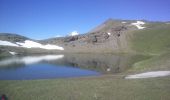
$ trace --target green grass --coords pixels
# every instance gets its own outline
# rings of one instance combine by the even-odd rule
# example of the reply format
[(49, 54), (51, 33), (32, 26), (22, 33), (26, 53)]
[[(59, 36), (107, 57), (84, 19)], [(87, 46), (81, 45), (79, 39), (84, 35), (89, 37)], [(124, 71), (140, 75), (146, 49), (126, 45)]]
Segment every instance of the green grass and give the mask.
[(133, 63), (133, 67), (128, 71), (131, 72), (143, 72), (150, 71), (165, 70), (170, 70), (170, 53), (165, 53), (165, 54), (154, 56), (152, 58), (137, 62), (134, 64)]
[(10, 100), (170, 100), (170, 78), (168, 77), (162, 78), (144, 79), (130, 80), (126, 80), (121, 77), (106, 76), (104, 77), (87, 78), (67, 79), (50, 80), (46, 80), (14, 81), (0, 81), (0, 93), (2, 93), (6, 94), (9, 99)]
[(151, 29), (144, 30), (140, 30), (134, 33), (133, 38), (131, 42), (132, 49), (138, 52), (146, 54), (150, 54), (154, 55), (154, 54), (158, 55), (156, 54), (161, 54), (166, 52), (170, 50), (170, 27), (166, 26), (168, 27), (163, 26), (165, 27), (162, 26), (163, 27), (159, 28), (160, 27)]
[(152, 57), (149, 59), (148, 59), (134, 63), (131, 69), (128, 70), (128, 73), (136, 73), (149, 71), (164, 70), (170, 70), (170, 25), (167, 25), (163, 23), (152, 23), (154, 24), (150, 24), (146, 25), (147, 29), (139, 30), (134, 32), (130, 42), (132, 50), (136, 51), (136, 53), (147, 55), (151, 55)]

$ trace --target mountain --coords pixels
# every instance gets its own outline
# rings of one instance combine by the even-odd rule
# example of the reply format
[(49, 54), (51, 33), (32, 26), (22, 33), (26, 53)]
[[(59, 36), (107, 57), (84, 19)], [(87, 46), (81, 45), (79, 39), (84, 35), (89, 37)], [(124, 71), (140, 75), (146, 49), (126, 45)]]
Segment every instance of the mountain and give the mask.
[[(117, 20), (109, 19), (105, 21), (105, 22), (86, 33), (78, 35), (78, 34), (70, 36), (63, 37), (59, 37), (51, 38), (43, 40), (36, 40), (30, 39), (26, 37), (15, 34), (3, 33), (0, 34), (0, 46), (1, 52), (3, 51), (14, 52), (21, 54), (36, 53), (134, 53), (155, 54), (160, 54), (166, 52), (168, 52), (170, 48), (170, 26), (169, 22), (152, 22), (144, 20)], [(10, 45), (1, 45), (3, 44), (12, 44)]]
[(41, 54), (48, 53), (54, 53), (54, 52), (56, 53), (61, 50), (63, 50), (65, 49), (57, 45), (46, 44), (42, 44), (40, 43), (36, 40), (31, 39), (20, 35), (8, 33), (0, 33), (0, 56), (4, 56), (17, 55), (15, 54), (21, 55), (32, 54), (36, 54), (43, 53)]
[(129, 44), (129, 38), (131, 38), (132, 33), (135, 31), (141, 30), (142, 29), (138, 29), (142, 27), (144, 30), (144, 26), (145, 22), (147, 24), (148, 22), (137, 21), (127, 20), (116, 20), (108, 19), (103, 23), (95, 28), (89, 31), (88, 33), (74, 36), (70, 36), (59, 38), (53, 38), (40, 41), (42, 43), (58, 44), (63, 45), (61, 46), (65, 48), (65, 52), (80, 52), (78, 53), (86, 52), (84, 53), (91, 52), (107, 53), (118, 52), (116, 53), (125, 52), (129, 52), (131, 51), (128, 42)]

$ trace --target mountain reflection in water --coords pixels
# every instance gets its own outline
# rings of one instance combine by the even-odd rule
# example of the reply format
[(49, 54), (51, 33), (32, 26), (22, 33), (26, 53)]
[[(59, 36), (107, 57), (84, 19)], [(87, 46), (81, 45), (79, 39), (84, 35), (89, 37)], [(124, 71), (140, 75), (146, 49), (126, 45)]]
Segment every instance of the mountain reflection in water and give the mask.
[[(59, 55), (42, 55), (28, 56), (24, 56), (22, 57), (16, 56), (9, 58), (5, 58), (0, 60), (0, 79), (6, 79), (3, 77), (1, 78), (2, 74), (4, 77), (6, 73), (15, 75), (16, 72), (17, 74), (17, 71), (24, 76), (27, 72), (30, 76), (30, 72), (32, 74), (30, 79), (36, 79), (40, 77), (41, 78), (46, 77), (44, 78), (49, 78), (53, 77), (53, 78), (61, 76), (62, 77), (73, 76), (75, 75), (76, 77), (81, 76), (92, 75), (107, 74), (111, 74), (118, 73), (122, 72), (126, 70), (135, 62), (143, 59), (147, 57), (135, 55), (122, 55), (102, 54), (64, 54), (66, 55), (61, 54)], [(47, 74), (42, 74), (42, 73), (46, 73)], [(55, 73), (60, 73), (60, 75), (59, 74)], [(25, 72), (24, 74), (22, 73)], [(69, 73), (68, 75), (66, 74)], [(78, 74), (75, 73), (80, 73)], [(48, 77), (45, 76), (50, 76)]]

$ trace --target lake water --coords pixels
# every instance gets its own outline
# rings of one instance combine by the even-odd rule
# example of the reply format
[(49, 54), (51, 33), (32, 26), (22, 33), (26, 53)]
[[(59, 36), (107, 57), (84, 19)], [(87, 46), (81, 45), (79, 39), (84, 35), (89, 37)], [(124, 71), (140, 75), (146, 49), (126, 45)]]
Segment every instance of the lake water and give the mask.
[(122, 72), (128, 69), (132, 63), (133, 63), (138, 60), (144, 59), (145, 57), (134, 56), (130, 55), (121, 55), (101, 54), (70, 54), (62, 55), (64, 54), (61, 54), (57, 55), (42, 55), (22, 56), (12, 56), (14, 57), (0, 59), (0, 80), (21, 80), (38, 79), (42, 79), (63, 78), (81, 77), (86, 76), (96, 76), (104, 74), (113, 74)]

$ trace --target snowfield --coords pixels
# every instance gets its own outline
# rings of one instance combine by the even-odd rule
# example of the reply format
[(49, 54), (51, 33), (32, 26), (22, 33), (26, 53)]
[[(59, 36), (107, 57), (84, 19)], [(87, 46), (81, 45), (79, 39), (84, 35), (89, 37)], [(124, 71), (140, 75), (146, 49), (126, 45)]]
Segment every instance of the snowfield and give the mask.
[(140, 73), (141, 74), (129, 75), (124, 78), (126, 79), (131, 79), (144, 78), (150, 78), (159, 77), (170, 76), (170, 71), (151, 71), (153, 72)]
[(7, 46), (14, 46), (18, 47), (18, 45), (7, 41), (4, 41), (0, 40), (0, 45)]
[(29, 48), (38, 48), (52, 50), (53, 49), (64, 50), (64, 48), (59, 46), (47, 44), (48, 45), (43, 45), (39, 43), (33, 41), (27, 40), (23, 43), (18, 42), (16, 43), (22, 47)]
[(14, 46), (18, 47), (31, 48), (38, 48), (50, 50), (56, 50), (54, 49), (59, 50), (64, 50), (64, 48), (56, 45), (46, 44), (48, 45), (43, 45), (39, 43), (29, 40), (25, 40), (22, 44), (21, 42), (16, 42), (16, 44), (14, 43), (12, 43), (8, 41), (4, 41), (0, 40), (0, 45), (7, 46)]
[(139, 21), (135, 22), (137, 23), (131, 23), (131, 25), (133, 25), (137, 27), (139, 29), (143, 29), (147, 27), (145, 27), (141, 26), (145, 24), (145, 22)]

